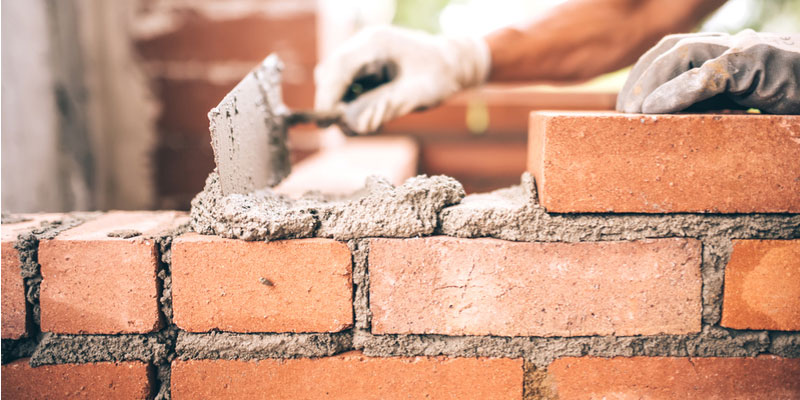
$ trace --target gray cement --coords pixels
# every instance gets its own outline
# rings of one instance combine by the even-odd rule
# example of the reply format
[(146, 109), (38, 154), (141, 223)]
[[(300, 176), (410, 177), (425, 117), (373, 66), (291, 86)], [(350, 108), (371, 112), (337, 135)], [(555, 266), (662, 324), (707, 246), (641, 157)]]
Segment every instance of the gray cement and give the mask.
[[(762, 331), (734, 331), (706, 325), (701, 333), (692, 335), (665, 335), (622, 337), (610, 336), (553, 338), (527, 337), (468, 336), (461, 337), (436, 335), (372, 335), (364, 331), (356, 331), (353, 344), (355, 348), (363, 351), (365, 355), (378, 357), (399, 356), (415, 356), (492, 357), (523, 358), (538, 367), (545, 367), (559, 357), (595, 356), (599, 357), (632, 356), (713, 357), (736, 357), (755, 356), (768, 351), (770, 347), (769, 333)], [(791, 339), (780, 339), (784, 342), (798, 339), (800, 333), (791, 333)]]
[(200, 334), (181, 331), (178, 336), (176, 351), (179, 359), (229, 359), (252, 360), (272, 358), (322, 357), (337, 354), (352, 349), (352, 334), (348, 332), (330, 334), (320, 333), (260, 333), (250, 334), (219, 332), (204, 333)]
[(135, 361), (150, 362), (157, 365), (169, 361), (170, 348), (174, 348), (174, 336), (169, 328), (159, 332), (144, 335), (136, 334), (112, 335), (65, 335), (46, 333), (38, 345), (31, 358), (30, 365), (35, 366), (50, 364), (75, 363), (84, 363), (108, 361)]
[(352, 254), (353, 276), (353, 305), (355, 322), (354, 327), (357, 329), (368, 330), (371, 326), (371, 312), (369, 306), (369, 279), (368, 262), (367, 258), (369, 250), (369, 240), (362, 239), (348, 241), (348, 246)]
[(247, 240), (272, 240), (309, 237), (326, 237), (343, 240), (375, 236), (386, 237), (412, 237), (432, 234), (438, 225), (439, 212), (445, 207), (458, 203), (465, 195), (463, 187), (454, 179), (443, 176), (428, 177), (423, 175), (408, 179), (403, 185), (396, 187), (383, 178), (369, 177), (364, 188), (349, 199), (333, 200), (310, 196), (296, 200), (277, 194), (266, 188), (244, 195), (240, 194), (224, 195), (219, 184), (220, 180), (217, 172), (212, 172), (207, 179), (205, 189), (192, 201), (191, 220), (192, 228), (200, 233)]

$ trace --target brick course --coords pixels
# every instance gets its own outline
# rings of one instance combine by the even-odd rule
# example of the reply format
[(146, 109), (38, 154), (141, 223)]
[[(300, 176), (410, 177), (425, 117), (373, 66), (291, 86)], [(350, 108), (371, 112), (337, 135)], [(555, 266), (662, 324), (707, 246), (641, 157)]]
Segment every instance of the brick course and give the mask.
[[(187, 221), (185, 214), (176, 212), (118, 212), (112, 212), (61, 233), (53, 239), (42, 241), (39, 246), (39, 259), (42, 277), (40, 300), (41, 310), (41, 327), (43, 331), (61, 333), (86, 333), (103, 334), (151, 332), (161, 327), (158, 304), (157, 267), (157, 243), (151, 236), (174, 228)], [(142, 234), (132, 238), (109, 237), (113, 232), (122, 233), (138, 232)]]
[(2, 388), (3, 398), (16, 399), (142, 399), (150, 398), (152, 387), (150, 367), (146, 363), (137, 362), (74, 364), (48, 365), (35, 368), (30, 367), (28, 359), (21, 359), (2, 366)]
[(645, 398), (662, 399), (792, 399), (800, 397), (800, 359), (787, 359), (770, 356), (753, 358), (714, 358), (618, 357), (610, 359), (588, 357), (578, 358), (562, 358), (552, 363), (548, 369), (558, 396), (564, 399), (604, 398), (639, 399)]
[(800, 240), (733, 240), (733, 253), (726, 267), (721, 326), (737, 329), (800, 330)]
[(216, 330), (239, 332), (335, 332), (350, 327), (353, 322), (352, 299), (352, 268), (350, 251), (344, 243), (326, 239), (306, 239), (271, 242), (249, 242), (190, 234), (176, 239), (173, 245), (172, 285), (174, 321), (180, 328), (193, 332)]
[(646, 213), (691, 212), (748, 213), (759, 212), (800, 212), (800, 117), (787, 115), (643, 115), (608, 113), (533, 112), (530, 119), (528, 170), (535, 176), (541, 205), (551, 212), (642, 212)]
[(171, 385), (173, 399), (222, 398), (238, 399), (251, 398), (276, 399), (298, 398), (373, 399), (406, 399), (410, 398), (453, 399), (520, 399), (522, 395), (522, 360), (512, 359), (423, 357), (403, 358), (367, 358), (354, 351), (338, 356), (313, 359), (264, 360), (258, 361), (207, 360), (173, 361)]
[(369, 259), (370, 282), (370, 301), (373, 333), (418, 334), (532, 336), (558, 336), (683, 334), (700, 331), (701, 295), (700, 261), (702, 244), (692, 239), (666, 239), (619, 242), (547, 243), (518, 243), (492, 239), (464, 239), (444, 237), (413, 239), (371, 239)]

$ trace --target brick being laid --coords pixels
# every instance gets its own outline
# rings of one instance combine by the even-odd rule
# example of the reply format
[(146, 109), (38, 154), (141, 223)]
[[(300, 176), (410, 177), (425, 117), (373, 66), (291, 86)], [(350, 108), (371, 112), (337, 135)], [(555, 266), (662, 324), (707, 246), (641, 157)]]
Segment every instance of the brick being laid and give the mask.
[(572, 212), (663, 213), (686, 212), (744, 213), (800, 213), (800, 145), (800, 116), (739, 114), (733, 115), (689, 114), (649, 115), (596, 112), (534, 112), (530, 114), (528, 170), (535, 176), (540, 202), (549, 212), (567, 213)]
[(296, 398), (377, 399), (440, 398), (463, 399), (522, 399), (523, 381), (522, 359), (422, 357), (392, 357), (380, 358), (366, 357), (355, 351), (331, 357), (290, 359), (284, 360), (269, 359), (257, 361), (231, 360), (177, 360), (172, 363), (171, 392), (174, 399), (221, 398), (239, 399), (248, 398), (277, 399)]
[(372, 333), (377, 334), (434, 334), (455, 335), (554, 336), (685, 334), (701, 331), (701, 244), (698, 240), (675, 238), (629, 241), (562, 243), (526, 243), (489, 239), (466, 239), (446, 237), (428, 237), (412, 239), (370, 239), (369, 269), (370, 273), (370, 305), (372, 313)]
[(174, 321), (177, 326), (189, 332), (205, 332), (213, 330), (236, 332), (338, 332), (353, 325), (352, 290), (352, 264), (350, 252), (346, 244), (330, 239), (299, 239), (270, 242), (251, 242), (192, 234), (188, 234), (175, 239), (172, 251), (172, 288)]
[(159, 313), (157, 273), (158, 267), (158, 251), (155, 236), (176, 228), (188, 220), (184, 212), (135, 212), (113, 211), (60, 233), (54, 239), (40, 241), (38, 255), (41, 266), (42, 281), (40, 289), (41, 329), (46, 332), (81, 334), (147, 333), (159, 329), (162, 323)]

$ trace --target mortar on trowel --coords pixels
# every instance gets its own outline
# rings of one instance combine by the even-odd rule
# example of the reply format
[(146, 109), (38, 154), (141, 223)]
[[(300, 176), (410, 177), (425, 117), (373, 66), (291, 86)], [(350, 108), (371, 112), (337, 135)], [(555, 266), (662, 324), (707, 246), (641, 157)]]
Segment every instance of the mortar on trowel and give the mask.
[[(313, 111), (291, 111), (283, 104), (281, 89), (281, 75), (284, 65), (276, 54), (271, 54), (231, 90), (216, 107), (208, 112), (214, 155), (223, 195), (244, 194), (260, 189), (276, 185), (291, 172), (290, 156), (287, 144), (288, 128), (299, 123), (314, 123), (321, 127), (337, 124), (346, 135), (355, 134), (343, 124), (340, 113), (320, 113)], [(367, 67), (358, 73), (341, 100), (348, 103), (363, 93), (391, 80), (397, 71), (390, 66), (383, 65), (378, 67)]]

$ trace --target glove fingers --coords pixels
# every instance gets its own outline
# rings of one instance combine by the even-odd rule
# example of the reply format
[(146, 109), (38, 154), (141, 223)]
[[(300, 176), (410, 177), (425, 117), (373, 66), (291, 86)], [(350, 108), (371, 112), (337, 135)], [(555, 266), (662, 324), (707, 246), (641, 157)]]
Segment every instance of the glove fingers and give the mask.
[(362, 95), (344, 107), (343, 120), (351, 129), (360, 134), (368, 134), (374, 132), (384, 123), (390, 120), (409, 113), (417, 108), (431, 106), (438, 102), (437, 92), (434, 85), (422, 79), (410, 80), (397, 80), (381, 86)]
[(386, 119), (387, 111), (396, 92), (396, 83), (389, 83), (363, 94), (350, 103), (344, 105), (343, 122), (354, 131), (359, 134), (367, 134), (375, 132)]
[(660, 86), (647, 96), (642, 103), (642, 113), (669, 113), (681, 111), (696, 103), (726, 92), (733, 76), (732, 64), (723, 57), (705, 62), (701, 67), (692, 69), (683, 73)]
[(701, 65), (706, 61), (717, 58), (727, 50), (728, 46), (716, 43), (709, 43), (706, 37), (701, 43), (690, 38), (678, 44), (655, 59), (634, 83), (625, 97), (621, 98), (619, 104), (622, 111), (627, 112), (643, 112), (642, 103), (656, 88), (685, 72)]
[(319, 111), (331, 111), (335, 109), (358, 72), (377, 60), (388, 58), (387, 47), (380, 43), (386, 41), (385, 27), (364, 28), (351, 39), (338, 48), (329, 56), (317, 65), (314, 72), (314, 76), (316, 88), (315, 97), (315, 109)]
[(653, 62), (657, 58), (674, 47), (679, 41), (690, 38), (723, 38), (729, 35), (720, 33), (701, 33), (697, 34), (677, 34), (665, 36), (653, 47), (640, 57), (630, 72), (626, 81), (618, 96), (616, 109), (621, 112), (624, 99), (628, 98), (633, 87), (640, 77)]

